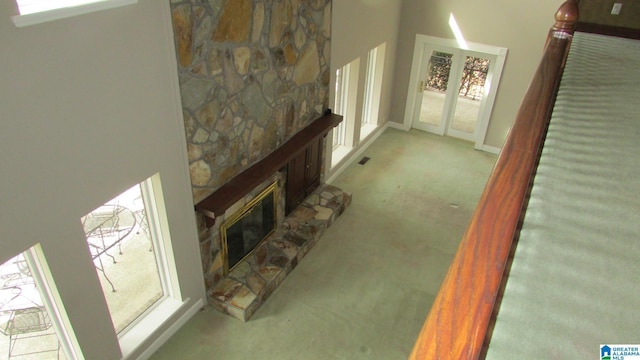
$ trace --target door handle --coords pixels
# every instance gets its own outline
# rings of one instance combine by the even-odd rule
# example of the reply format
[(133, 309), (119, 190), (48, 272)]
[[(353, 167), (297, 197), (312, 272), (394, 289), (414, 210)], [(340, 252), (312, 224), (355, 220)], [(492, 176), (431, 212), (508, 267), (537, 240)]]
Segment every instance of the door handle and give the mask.
[(420, 81), (419, 87), (418, 88), (418, 92), (422, 92), (424, 87), (424, 81)]

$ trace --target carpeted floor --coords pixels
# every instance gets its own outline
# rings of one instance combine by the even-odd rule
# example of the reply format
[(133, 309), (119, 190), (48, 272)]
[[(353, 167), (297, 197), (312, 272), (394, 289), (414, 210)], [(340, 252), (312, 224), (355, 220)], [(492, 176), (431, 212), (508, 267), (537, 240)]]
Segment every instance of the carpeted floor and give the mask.
[(363, 154), (371, 159), (363, 166), (355, 162), (332, 184), (354, 194), (351, 206), (324, 234), (318, 243), (248, 322), (244, 323), (208, 307), (195, 316), (153, 355), (154, 359), (406, 359), (427, 314), (494, 163), (496, 156), (474, 150), (472, 143), (413, 130), (408, 132), (389, 129)]

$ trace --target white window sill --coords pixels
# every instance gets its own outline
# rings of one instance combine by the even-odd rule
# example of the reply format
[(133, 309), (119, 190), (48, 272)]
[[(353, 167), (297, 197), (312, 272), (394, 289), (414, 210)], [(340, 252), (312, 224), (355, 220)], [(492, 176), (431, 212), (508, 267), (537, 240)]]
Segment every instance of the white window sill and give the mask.
[(42, 23), (75, 16), (95, 12), (129, 5), (136, 4), (138, 0), (107, 0), (78, 6), (57, 9), (36, 13), (12, 16), (12, 19), (16, 27), (23, 27)]
[(361, 142), (368, 136), (376, 130), (378, 126), (372, 124), (366, 123), (362, 125), (360, 133), (360, 140)]
[(163, 324), (180, 309), (188, 304), (190, 300), (188, 297), (183, 303), (176, 299), (167, 297), (159, 302), (153, 309), (146, 314), (134, 325), (118, 336), (123, 358), (126, 359)]
[(334, 148), (332, 152), (331, 159), (331, 168), (333, 168), (339, 164), (341, 160), (345, 158), (349, 153), (352, 149), (352, 148), (343, 145), (339, 145)]

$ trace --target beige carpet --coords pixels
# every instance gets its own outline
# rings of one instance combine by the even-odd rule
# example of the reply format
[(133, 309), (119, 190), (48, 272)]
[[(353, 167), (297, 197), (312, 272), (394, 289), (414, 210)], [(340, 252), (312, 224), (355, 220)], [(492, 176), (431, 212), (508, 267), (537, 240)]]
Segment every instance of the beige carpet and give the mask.
[(323, 234), (318, 243), (246, 324), (208, 307), (195, 316), (154, 355), (153, 359), (406, 359), (411, 350), (496, 158), (492, 155), (474, 150), (471, 143), (417, 131), (405, 132), (389, 129), (364, 153), (370, 160), (364, 165), (353, 164), (333, 184), (353, 194), (352, 206)]

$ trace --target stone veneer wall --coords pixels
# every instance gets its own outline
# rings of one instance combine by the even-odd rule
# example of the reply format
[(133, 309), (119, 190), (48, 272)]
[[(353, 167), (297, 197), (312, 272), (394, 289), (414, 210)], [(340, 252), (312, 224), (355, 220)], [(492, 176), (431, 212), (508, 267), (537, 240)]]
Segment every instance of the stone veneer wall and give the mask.
[(326, 0), (171, 0), (172, 14), (178, 59), (180, 87), (184, 116), (194, 202), (199, 202), (233, 177), (274, 150), (281, 144), (322, 114), (328, 108), (329, 80), (331, 1)]
[[(330, 72), (330, 46), (331, 0), (171, 0), (171, 6), (186, 138), (194, 203), (199, 202), (235, 176), (270, 153), (309, 123), (321, 116), (328, 107)], [(206, 285), (209, 290), (222, 276), (219, 229), (224, 217), (218, 219), (212, 228), (207, 228), (203, 216), (196, 213)], [(277, 180), (280, 197), (278, 201), (279, 207), (284, 203), (283, 174), (278, 173), (238, 203), (245, 203), (270, 183)], [(226, 213), (230, 216), (235, 206)]]

